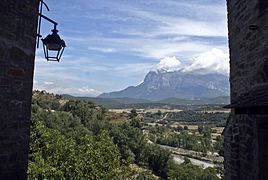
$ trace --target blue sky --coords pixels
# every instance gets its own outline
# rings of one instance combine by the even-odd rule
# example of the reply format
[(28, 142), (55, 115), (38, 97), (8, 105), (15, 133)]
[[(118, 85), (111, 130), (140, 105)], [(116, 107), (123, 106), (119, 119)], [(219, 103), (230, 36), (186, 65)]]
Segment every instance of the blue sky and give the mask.
[[(60, 94), (66, 93), (75, 95), (88, 96), (95, 96), (103, 92), (107, 92), (120, 90), (132, 85), (138, 85), (150, 70), (163, 69), (170, 71), (179, 70), (190, 72), (209, 73), (214, 73), (216, 72), (228, 75), (229, 67), (228, 63), (229, 59), (228, 50), (226, 10), (225, 0), (75, 0), (77, 1), (69, 0), (60, 1), (52, 0), (44, 0), (50, 8), (50, 12), (44, 11), (43, 14), (58, 22), (59, 33), (66, 43), (67, 47), (62, 59), (60, 63), (54, 62), (46, 62), (42, 53), (41, 47), (37, 51), (36, 56), (34, 88)], [(53, 26), (43, 20), (42, 27), (42, 35), (45, 36), (49, 33)]]

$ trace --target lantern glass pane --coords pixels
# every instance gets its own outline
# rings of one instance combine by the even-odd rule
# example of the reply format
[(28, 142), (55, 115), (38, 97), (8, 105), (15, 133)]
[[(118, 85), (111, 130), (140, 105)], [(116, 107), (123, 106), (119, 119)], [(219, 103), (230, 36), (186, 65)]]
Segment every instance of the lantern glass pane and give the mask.
[(59, 51), (52, 51), (48, 50), (48, 56), (49, 60), (51, 60), (54, 61), (52, 60), (58, 61), (59, 60), (58, 57)]
[(44, 51), (45, 57), (47, 60), (48, 61), (59, 61), (60, 59), (64, 48), (60, 48), (62, 49), (57, 51), (53, 50), (49, 50), (45, 44), (44, 46)]

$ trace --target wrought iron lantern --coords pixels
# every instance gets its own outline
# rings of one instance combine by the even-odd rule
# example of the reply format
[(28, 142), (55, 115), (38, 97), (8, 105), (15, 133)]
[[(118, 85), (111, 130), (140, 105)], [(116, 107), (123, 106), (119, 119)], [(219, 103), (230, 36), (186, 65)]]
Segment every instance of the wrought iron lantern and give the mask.
[(59, 62), (62, 56), (64, 50), (66, 46), (65, 42), (60, 37), (58, 34), (57, 25), (58, 25), (57, 22), (56, 22), (51, 19), (47, 17), (42, 14), (43, 5), (45, 5), (46, 8), (49, 12), (49, 9), (46, 3), (41, 0), (40, 1), (39, 22), (38, 28), (37, 41), (37, 49), (39, 46), (39, 38), (43, 37), (40, 35), (41, 23), (42, 18), (48, 21), (53, 24), (54, 24), (54, 29), (52, 29), (52, 33), (48, 35), (43, 39), (41, 39), (43, 44), (43, 48), (45, 57), (47, 60), (48, 61), (57, 61)]
[(64, 40), (62, 40), (58, 34), (58, 30), (57, 29), (53, 29), (52, 32), (52, 34), (49, 34), (46, 38), (42, 39), (41, 39), (43, 43), (43, 48), (45, 57), (47, 60), (48, 61), (58, 61), (60, 60), (63, 53), (64, 49), (66, 46)]

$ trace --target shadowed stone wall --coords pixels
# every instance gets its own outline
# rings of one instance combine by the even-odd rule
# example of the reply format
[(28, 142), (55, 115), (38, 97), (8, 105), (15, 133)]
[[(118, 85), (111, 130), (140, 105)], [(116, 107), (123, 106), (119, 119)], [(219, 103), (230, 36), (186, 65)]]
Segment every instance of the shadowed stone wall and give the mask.
[[(268, 88), (262, 90), (255, 94), (254, 89), (260, 87), (265, 88), (268, 83), (268, 8), (268, 0), (227, 0), (228, 12), (229, 45), (230, 51), (230, 65), (231, 69), (230, 73), (231, 101), (233, 103), (238, 101), (239, 97), (245, 93), (252, 91), (252, 96), (255, 102), (260, 102), (267, 97)], [(268, 163), (263, 160), (268, 160), (266, 155), (268, 151), (264, 153), (265, 148), (267, 151), (268, 137), (267, 125), (268, 117), (264, 110), (262, 114), (254, 113), (262, 104), (260, 103), (257, 108), (249, 113), (244, 113), (240, 114), (233, 108), (230, 119), (228, 122), (224, 132), (225, 138), (224, 148), (225, 166), (225, 173), (226, 179), (239, 180), (268, 179), (267, 173)], [(256, 106), (249, 101), (247, 104), (242, 104), (242, 106), (247, 106), (249, 109)], [(267, 138), (265, 142), (263, 136)], [(264, 108), (268, 107), (263, 104)]]
[(31, 103), (35, 49), (38, 8), (39, 0), (0, 0), (0, 179), (26, 179), (26, 175), (28, 159), (29, 141), (30, 118), (31, 108)]

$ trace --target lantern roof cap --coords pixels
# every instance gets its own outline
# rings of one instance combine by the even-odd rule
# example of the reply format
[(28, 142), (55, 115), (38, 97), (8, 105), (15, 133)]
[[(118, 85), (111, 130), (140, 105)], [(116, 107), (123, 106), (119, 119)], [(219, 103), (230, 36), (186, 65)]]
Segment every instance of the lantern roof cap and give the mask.
[(59, 35), (58, 36), (58, 31), (57, 29), (53, 29), (52, 32), (52, 34), (50, 34), (46, 37), (43, 39), (42, 40), (45, 45), (52, 44), (57, 44), (63, 46), (61, 47), (66, 47), (65, 41), (61, 39)]

